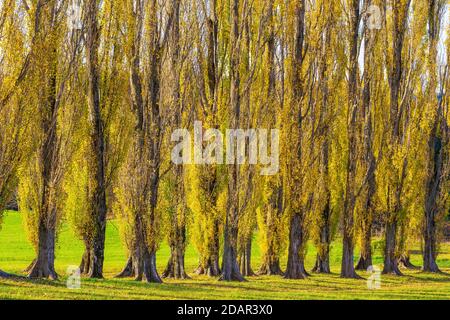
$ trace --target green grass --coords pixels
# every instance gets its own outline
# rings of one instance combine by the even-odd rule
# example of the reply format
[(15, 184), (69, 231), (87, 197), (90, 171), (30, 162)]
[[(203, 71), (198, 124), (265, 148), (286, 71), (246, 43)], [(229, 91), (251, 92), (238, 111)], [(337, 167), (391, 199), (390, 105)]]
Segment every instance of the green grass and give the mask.
[[(279, 277), (249, 277), (246, 283), (231, 283), (221, 282), (207, 277), (190, 274), (192, 280), (167, 280), (162, 284), (153, 284), (139, 283), (129, 279), (114, 279), (113, 276), (118, 273), (125, 263), (126, 256), (120, 241), (117, 226), (113, 220), (108, 225), (105, 258), (105, 280), (82, 279), (81, 289), (75, 290), (66, 288), (66, 269), (72, 265), (78, 265), (83, 249), (82, 243), (76, 239), (68, 226), (63, 227), (60, 234), (57, 251), (56, 268), (60, 276), (59, 281), (22, 281), (0, 280), (0, 299), (173, 299), (450, 299), (450, 276), (425, 274), (419, 271), (405, 271), (405, 277), (382, 276), (380, 290), (368, 290), (366, 280), (348, 280), (339, 278), (341, 244), (334, 241), (331, 252), (332, 275), (313, 275), (305, 280), (286, 280)], [(24, 233), (20, 214), (13, 212), (7, 212), (0, 233), (0, 268), (5, 271), (21, 274), (33, 259), (34, 253)], [(443, 271), (450, 273), (450, 243), (442, 245), (438, 262)], [(197, 255), (193, 247), (189, 245), (186, 256), (186, 269), (193, 272), (197, 264)], [(164, 268), (170, 253), (169, 248), (164, 243), (156, 256), (160, 272)], [(255, 244), (253, 250), (253, 268), (256, 270), (260, 261), (259, 247)], [(308, 249), (307, 268), (311, 268), (314, 262), (315, 250), (311, 244)], [(381, 252), (376, 249), (374, 263), (380, 266), (382, 261)], [(414, 254), (412, 258), (413, 263), (420, 265), (421, 256)], [(287, 258), (283, 256), (282, 263), (284, 268)], [(362, 271), (360, 275), (367, 278), (368, 274)]]

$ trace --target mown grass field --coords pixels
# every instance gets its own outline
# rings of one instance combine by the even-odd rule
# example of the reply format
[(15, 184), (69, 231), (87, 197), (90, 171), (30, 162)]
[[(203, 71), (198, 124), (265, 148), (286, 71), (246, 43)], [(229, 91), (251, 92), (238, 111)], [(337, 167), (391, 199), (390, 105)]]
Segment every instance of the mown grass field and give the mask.
[[(333, 243), (331, 255), (332, 275), (313, 275), (305, 280), (286, 280), (280, 277), (249, 277), (246, 283), (225, 283), (207, 277), (190, 274), (191, 280), (167, 280), (162, 284), (153, 284), (139, 283), (129, 279), (114, 279), (113, 276), (118, 273), (125, 263), (125, 253), (120, 241), (117, 226), (114, 221), (109, 221), (107, 229), (107, 234), (105, 266), (105, 280), (81, 279), (81, 289), (70, 289), (66, 287), (67, 270), (68, 266), (79, 264), (83, 249), (82, 243), (76, 239), (68, 226), (64, 226), (59, 237), (56, 265), (60, 277), (59, 281), (24, 281), (0, 280), (0, 299), (179, 299), (450, 299), (450, 242), (442, 246), (438, 262), (442, 269), (449, 274), (437, 275), (426, 274), (419, 271), (405, 271), (405, 277), (381, 276), (381, 289), (369, 290), (366, 280), (348, 280), (339, 278), (341, 248), (339, 242)], [(23, 230), (21, 216), (15, 212), (7, 212), (0, 233), (0, 269), (19, 274), (27, 267), (35, 255), (29, 243)], [(191, 273), (197, 265), (197, 255), (193, 247), (189, 245), (186, 257), (186, 267)], [(166, 244), (159, 250), (157, 259), (160, 271), (165, 267), (170, 251)], [(253, 266), (256, 271), (260, 261), (259, 247), (255, 243), (253, 250)], [(308, 249), (307, 264), (308, 269), (313, 267), (315, 253), (311, 244)], [(375, 264), (381, 267), (382, 259), (379, 248), (375, 253)], [(420, 265), (421, 255), (413, 254), (412, 263)], [(370, 275), (361, 271), (360, 275), (366, 278)], [(286, 264), (286, 256), (281, 261)]]

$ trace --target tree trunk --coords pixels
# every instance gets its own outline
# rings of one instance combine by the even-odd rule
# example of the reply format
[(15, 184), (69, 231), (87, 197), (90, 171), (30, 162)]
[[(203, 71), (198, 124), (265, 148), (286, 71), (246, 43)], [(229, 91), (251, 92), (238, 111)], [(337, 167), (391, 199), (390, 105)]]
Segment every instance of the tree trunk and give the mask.
[(331, 234), (331, 214), (330, 201), (328, 197), (327, 202), (325, 207), (322, 212), (322, 224), (320, 230), (320, 237), (318, 247), (318, 251), (316, 259), (315, 265), (312, 270), (312, 272), (319, 273), (331, 273), (330, 268), (329, 254), (330, 250)]
[(99, 38), (99, 32), (97, 19), (98, 9), (97, 0), (89, 0), (87, 3), (87, 20), (86, 49), (88, 72), (88, 100), (90, 127), (90, 146), (91, 150), (90, 175), (93, 182), (91, 200), (91, 213), (94, 218), (94, 229), (92, 243), (92, 247), (85, 249), (90, 251), (90, 261), (87, 276), (91, 278), (103, 278), (103, 269), (106, 221), (107, 210), (106, 197), (105, 154), (105, 147), (104, 126), (102, 117), (100, 101), (99, 66), (98, 56)]
[(422, 270), (426, 272), (438, 273), (441, 272), (436, 262), (437, 252), (436, 226), (435, 224), (433, 211), (431, 210), (425, 212), (425, 226), (423, 234), (423, 240), (424, 244), (423, 251), (423, 265)]
[(305, 271), (304, 261), (304, 251), (306, 243), (306, 239), (304, 237), (303, 223), (301, 214), (295, 213), (292, 217), (290, 223), (289, 243), (289, 247), (287, 267), (284, 276), (287, 279), (303, 279), (310, 275)]
[(397, 227), (397, 223), (394, 219), (394, 221), (386, 223), (385, 238), (384, 262), (383, 274), (387, 274), (402, 275), (398, 267), (398, 258), (396, 255), (396, 243)]
[[(163, 278), (188, 279), (190, 279), (185, 270), (185, 258), (186, 236), (186, 228), (184, 222), (178, 223), (178, 219), (174, 219), (172, 226), (173, 229), (170, 241), (171, 254), (166, 268), (162, 275)], [(181, 217), (183, 221), (184, 221), (184, 217)], [(175, 215), (179, 214), (176, 211)]]
[(251, 264), (251, 255), (252, 241), (252, 237), (250, 236), (245, 242), (245, 244), (244, 248), (241, 248), (239, 256), (239, 262), (241, 273), (244, 276), (254, 276), (255, 274), (252, 269)]
[(55, 238), (56, 234), (55, 229), (49, 229), (44, 221), (40, 221), (39, 227), (38, 242), (38, 248), (37, 257), (35, 261), (28, 274), (29, 278), (49, 278), (55, 281), (58, 277), (54, 268), (54, 263), (55, 257), (54, 253), (55, 247)]
[(198, 268), (193, 273), (200, 275), (205, 274), (211, 277), (216, 277), (221, 274), (221, 270), (219, 264), (220, 242), (219, 235), (219, 231), (220, 221), (215, 219), (213, 229), (213, 233), (211, 234), (211, 238), (209, 242), (207, 253), (207, 257), (201, 257), (200, 262)]
[(399, 263), (403, 268), (411, 270), (415, 270), (420, 269), (420, 268), (416, 266), (411, 263), (409, 254), (407, 253), (400, 255)]
[(129, 257), (126, 262), (125, 266), (119, 274), (114, 277), (118, 278), (122, 278), (133, 277), (135, 276), (134, 270), (135, 272), (135, 266), (133, 262), (133, 258), (131, 257)]
[[(373, 199), (376, 191), (376, 179), (375, 174), (376, 166), (376, 162), (373, 149), (373, 133), (374, 131), (372, 119), (371, 94), (371, 89), (373, 73), (372, 69), (373, 67), (374, 52), (373, 48), (374, 44), (374, 32), (367, 27), (367, 20), (364, 20), (365, 28), (364, 39), (365, 43), (364, 58), (364, 68), (363, 79), (364, 85), (362, 95), (361, 119), (365, 122), (363, 134), (364, 141), (362, 162), (367, 176), (367, 181), (364, 186), (363, 207), (360, 218), (361, 248), (360, 258), (356, 266), (356, 270), (367, 270), (372, 264), (372, 257), (371, 236), (373, 219), (374, 205)], [(366, 4), (371, 5), (371, 0)], [(369, 17), (363, 18), (368, 19)]]
[[(441, 272), (436, 262), (438, 253), (437, 224), (439, 219), (437, 215), (445, 210), (445, 206), (438, 205), (442, 200), (442, 194), (446, 194), (449, 190), (441, 190), (448, 176), (449, 158), (449, 129), (446, 117), (446, 113), (448, 113), (448, 103), (445, 111), (442, 97), (436, 101), (435, 96), (438, 83), (435, 70), (430, 70), (430, 76), (429, 87), (428, 89), (431, 100), (431, 104), (434, 108), (437, 103), (437, 110), (435, 110), (433, 127), (428, 138), (428, 174), (426, 182), (425, 211), (423, 234), (423, 271), (437, 273)], [(441, 19), (439, 12), (442, 12), (445, 2), (435, 1), (429, 1), (428, 23), (429, 27), (428, 32), (430, 40), (429, 45), (429, 61), (436, 61), (438, 54), (438, 48), (439, 34)], [(444, 89), (440, 87), (440, 95), (444, 96)], [(434, 63), (430, 63), (430, 66), (435, 68)]]
[(162, 275), (163, 278), (187, 279), (191, 278), (187, 274), (184, 266), (185, 260), (184, 256), (185, 252), (184, 248), (178, 246), (174, 246), (176, 247), (171, 248), (171, 254), (166, 268)]
[(282, 270), (281, 270), (279, 258), (276, 254), (272, 253), (272, 255), (268, 250), (263, 259), (263, 262), (260, 268), (257, 273), (257, 275), (279, 275), (283, 276), (284, 274)]
[[(235, 158), (234, 163), (229, 165), (228, 170), (228, 192), (226, 220), (224, 230), (224, 248), (222, 266), (222, 274), (220, 280), (229, 281), (246, 281), (240, 272), (237, 260), (238, 225), (239, 219), (239, 166)], [(239, 68), (240, 58), (240, 47), (239, 43), (240, 39), (239, 6), (239, 0), (233, 0), (231, 3), (232, 27), (231, 36), (231, 63), (230, 67), (231, 71), (231, 86), (230, 91), (231, 99), (231, 120), (232, 128), (238, 129), (240, 122), (240, 72)]]
[[(171, 218), (171, 226), (169, 242), (171, 249), (171, 254), (166, 268), (162, 275), (163, 278), (189, 279), (185, 270), (185, 266), (184, 262), (185, 258), (186, 236), (186, 219), (185, 215), (187, 210), (187, 206), (185, 202), (186, 195), (184, 185), (184, 171), (182, 166), (178, 165), (172, 170), (175, 177), (175, 194), (173, 198), (174, 204), (174, 212)], [(181, 98), (180, 89), (180, 74), (181, 70), (180, 59), (180, 27), (179, 23), (180, 19), (180, 0), (174, 0), (172, 4), (173, 10), (173, 24), (171, 28), (170, 44), (169, 48), (171, 59), (172, 95), (172, 109), (175, 114), (173, 124), (174, 128), (181, 128), (183, 120), (183, 108), (180, 102)]]
[(371, 225), (368, 226), (367, 227), (366, 225), (367, 229), (363, 229), (363, 235), (361, 241), (361, 251), (359, 260), (356, 266), (356, 270), (367, 270), (371, 265), (372, 267), (372, 257), (371, 236)]
[(224, 248), (222, 264), (222, 272), (220, 280), (229, 281), (245, 281), (245, 280), (240, 271), (239, 266), (237, 260), (237, 243), (238, 233), (237, 208), (234, 206), (228, 210), (230, 214), (227, 214), (225, 226), (224, 231)]
[(350, 232), (344, 232), (343, 241), (343, 254), (341, 272), (341, 277), (344, 278), (348, 278), (359, 279), (362, 278), (358, 276), (355, 271), (354, 264), (354, 259), (353, 254), (354, 250), (353, 237)]
[(58, 124), (58, 108), (56, 99), (57, 89), (57, 50), (55, 46), (49, 54), (53, 63), (49, 72), (51, 75), (47, 78), (48, 85), (45, 92), (49, 96), (44, 96), (40, 106), (40, 112), (42, 113), (41, 128), (44, 135), (39, 151), (39, 158), (41, 170), (42, 190), (38, 215), (38, 233), (37, 256), (27, 275), (31, 278), (49, 278), (55, 280), (58, 278), (54, 267), (57, 220), (57, 190), (60, 180), (58, 177), (59, 161), (59, 148), (57, 128)]
[[(147, 282), (158, 283), (162, 283), (162, 280), (159, 275), (157, 270), (156, 263), (156, 251), (153, 246), (147, 244), (147, 232), (146, 227), (144, 223), (142, 214), (138, 214), (136, 218), (135, 227), (136, 241), (133, 260), (135, 281), (141, 281), (143, 280)], [(153, 223), (149, 223), (150, 226), (153, 227)], [(154, 207), (151, 208), (152, 212), (154, 212)]]
[(356, 175), (358, 156), (357, 152), (358, 134), (358, 67), (358, 53), (359, 25), (360, 19), (359, 0), (353, 0), (351, 4), (350, 37), (349, 41), (350, 45), (350, 55), (349, 59), (350, 67), (348, 85), (348, 91), (349, 99), (348, 110), (350, 121), (347, 128), (348, 144), (347, 169), (346, 187), (344, 203), (343, 220), (342, 228), (343, 232), (343, 250), (341, 272), (341, 278), (359, 278), (356, 273), (354, 267), (354, 241), (353, 237), (354, 229), (354, 214), (356, 198)]

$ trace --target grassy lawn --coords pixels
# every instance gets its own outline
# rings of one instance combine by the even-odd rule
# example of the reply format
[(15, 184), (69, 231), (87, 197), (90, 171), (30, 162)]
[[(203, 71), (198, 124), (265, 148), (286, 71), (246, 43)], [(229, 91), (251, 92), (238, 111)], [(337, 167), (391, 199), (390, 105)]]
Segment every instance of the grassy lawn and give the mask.
[[(139, 283), (129, 279), (114, 279), (113, 276), (119, 272), (125, 263), (126, 256), (120, 241), (117, 226), (114, 221), (109, 221), (107, 229), (105, 267), (105, 280), (81, 279), (81, 289), (67, 289), (66, 284), (66, 270), (70, 266), (79, 264), (83, 250), (83, 244), (76, 239), (68, 226), (64, 226), (60, 234), (57, 251), (56, 268), (60, 276), (59, 281), (10, 281), (0, 280), (0, 299), (173, 299), (450, 299), (450, 275), (434, 275), (413, 271), (405, 271), (405, 277), (381, 276), (381, 288), (376, 290), (368, 290), (366, 280), (348, 280), (339, 278), (341, 247), (338, 241), (332, 245), (331, 260), (333, 275), (313, 275), (305, 280), (286, 280), (279, 277), (249, 277), (246, 283), (225, 283), (207, 277), (190, 274), (192, 280), (165, 280), (164, 284), (153, 284)], [(23, 230), (21, 216), (15, 212), (7, 212), (0, 233), (0, 269), (19, 274), (27, 267), (35, 255)], [(450, 242), (442, 245), (438, 263), (443, 271), (450, 273)], [(197, 255), (193, 246), (188, 246), (186, 258), (186, 269), (193, 272), (197, 265)], [(159, 251), (157, 259), (160, 272), (164, 268), (170, 253), (169, 248), (164, 244)], [(253, 247), (253, 268), (257, 271), (260, 260), (260, 252), (256, 243)], [(313, 268), (315, 255), (314, 247), (310, 244), (307, 257), (307, 269)], [(382, 260), (381, 253), (376, 249), (374, 263), (381, 267)], [(415, 254), (411, 257), (413, 263), (420, 265), (421, 256)], [(366, 278), (370, 275), (361, 271), (360, 275)], [(286, 259), (285, 255), (282, 260), (284, 266)]]

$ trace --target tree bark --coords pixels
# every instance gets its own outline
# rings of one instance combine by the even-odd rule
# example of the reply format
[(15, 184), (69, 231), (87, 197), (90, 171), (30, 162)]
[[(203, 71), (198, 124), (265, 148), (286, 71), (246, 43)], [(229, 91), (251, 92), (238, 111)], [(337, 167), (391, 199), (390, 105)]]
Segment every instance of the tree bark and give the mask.
[[(445, 140), (448, 138), (448, 126), (445, 117), (441, 99), (437, 103), (438, 106), (434, 116), (432, 128), (428, 138), (428, 175), (426, 181), (425, 205), (422, 237), (423, 239), (423, 265), (422, 270), (426, 272), (438, 273), (441, 272), (436, 262), (438, 251), (438, 230), (437, 221), (440, 209), (442, 212), (444, 208), (439, 208), (439, 201), (442, 193), (448, 192), (442, 189), (447, 171), (446, 169), (449, 165), (445, 146), (448, 151), (448, 141)], [(430, 50), (429, 48), (430, 61), (434, 61), (437, 56), (437, 43), (439, 35), (439, 28), (440, 20), (439, 13), (442, 9), (437, 1), (430, 1), (428, 18), (429, 24)], [(431, 76), (429, 92), (433, 105), (435, 101), (434, 97), (436, 89), (436, 79), (434, 75), (435, 71), (430, 69)], [(433, 62), (430, 66), (434, 66)]]
[(38, 248), (37, 257), (35, 261), (28, 274), (28, 278), (49, 278), (55, 281), (58, 277), (54, 267), (55, 255), (54, 253), (55, 249), (55, 238), (56, 234), (55, 229), (48, 227), (42, 219), (39, 224), (38, 244)]
[[(263, 256), (263, 262), (257, 273), (259, 275), (284, 275), (281, 269), (279, 260), (280, 252), (280, 243), (278, 235), (280, 234), (280, 222), (283, 211), (283, 187), (277, 184), (274, 188), (267, 210), (265, 222), (267, 226), (267, 236), (266, 234), (267, 242), (267, 248)], [(278, 183), (282, 183), (279, 179)]]
[(389, 221), (386, 223), (385, 238), (384, 262), (384, 267), (382, 273), (387, 274), (402, 275), (402, 274), (398, 267), (398, 258), (396, 254), (396, 247), (397, 225), (397, 221)]
[(303, 227), (303, 219), (302, 214), (297, 213), (292, 216), (290, 223), (289, 244), (288, 258), (287, 267), (283, 278), (290, 279), (303, 279), (310, 275), (305, 270), (304, 262), (305, 244), (306, 246)]
[[(237, 159), (234, 159), (234, 163), (229, 165), (228, 172), (228, 198), (226, 218), (224, 230), (224, 248), (222, 266), (222, 274), (219, 280), (230, 281), (245, 281), (240, 271), (237, 259), (238, 228), (239, 216), (239, 169)], [(240, 41), (239, 4), (239, 0), (232, 0), (231, 5), (232, 26), (231, 29), (231, 55), (230, 59), (231, 83), (230, 93), (231, 97), (231, 122), (232, 128), (238, 128), (240, 123), (240, 72), (239, 68), (240, 58)]]
[[(42, 190), (38, 215), (38, 233), (37, 256), (27, 275), (31, 278), (49, 278), (55, 280), (58, 278), (54, 267), (56, 234), (57, 222), (57, 213), (58, 207), (57, 202), (58, 186), (61, 179), (58, 179), (59, 171), (59, 142), (57, 130), (58, 122), (58, 108), (56, 96), (57, 92), (57, 50), (54, 46), (49, 54), (51, 63), (51, 68), (48, 75), (42, 75), (47, 83), (45, 92), (48, 96), (44, 96), (40, 106), (41, 117), (41, 129), (44, 136), (39, 151), (39, 157), (41, 172)], [(53, 18), (49, 18), (48, 24), (54, 28), (54, 23)]]
[(208, 247), (206, 252), (207, 256), (200, 258), (199, 267), (193, 272), (196, 274), (201, 275), (205, 274), (211, 277), (215, 277), (220, 275), (221, 271), (219, 263), (220, 246), (219, 231), (220, 221), (216, 219), (213, 223), (213, 231), (210, 235), (210, 238), (208, 242)]
[(92, 244), (91, 248), (85, 248), (89, 253), (89, 268), (86, 273), (89, 278), (103, 278), (103, 271), (104, 253), (107, 211), (106, 194), (105, 153), (105, 145), (104, 126), (101, 109), (100, 96), (99, 70), (98, 51), (99, 46), (98, 11), (98, 7), (97, 0), (88, 0), (86, 11), (87, 21), (86, 44), (86, 50), (88, 74), (88, 105), (89, 109), (91, 158), (89, 169), (93, 184), (92, 188), (91, 203), (91, 214), (94, 218), (94, 226)]
[(311, 272), (320, 273), (331, 273), (330, 268), (329, 254), (330, 250), (331, 236), (331, 215), (330, 200), (328, 197), (327, 203), (321, 214), (322, 220), (322, 225), (320, 229), (320, 237), (318, 247), (318, 251), (315, 264)]
[(251, 264), (251, 255), (252, 241), (252, 237), (250, 237), (245, 241), (245, 245), (244, 248), (241, 248), (239, 256), (239, 262), (241, 274), (244, 276), (254, 276), (255, 274), (252, 269)]
[(407, 253), (405, 253), (401, 255), (399, 261), (399, 265), (403, 267), (404, 268), (411, 270), (415, 270), (420, 269), (420, 268), (411, 263), (409, 254)]
[[(364, 85), (362, 95), (362, 99), (361, 118), (364, 122), (363, 141), (364, 141), (362, 162), (366, 171), (366, 182), (364, 183), (363, 206), (360, 219), (361, 247), (361, 251), (359, 260), (356, 266), (356, 270), (367, 270), (372, 264), (372, 248), (371, 244), (374, 203), (374, 198), (376, 190), (376, 180), (375, 176), (376, 164), (373, 148), (373, 133), (374, 131), (372, 119), (371, 94), (371, 89), (373, 73), (371, 71), (373, 67), (373, 58), (374, 36), (373, 31), (368, 28), (367, 23), (368, 17), (365, 17), (365, 30), (364, 39), (365, 43), (364, 58), (364, 68), (363, 79)], [(368, 1), (367, 6), (371, 5), (371, 1)]]
[(360, 19), (359, 0), (353, 0), (351, 5), (350, 36), (350, 54), (349, 61), (350, 65), (348, 85), (349, 104), (348, 109), (350, 120), (347, 131), (348, 137), (348, 149), (347, 168), (346, 189), (345, 193), (342, 230), (343, 230), (343, 250), (341, 272), (341, 278), (358, 278), (354, 268), (354, 260), (353, 256), (354, 248), (354, 214), (356, 198), (356, 193), (355, 186), (357, 162), (357, 135), (358, 87), (358, 68), (357, 63), (359, 28)]
[(371, 265), (372, 267), (372, 256), (371, 235), (371, 224), (366, 226), (369, 229), (362, 229), (363, 234), (361, 240), (361, 251), (359, 260), (356, 266), (356, 270), (367, 270)]

